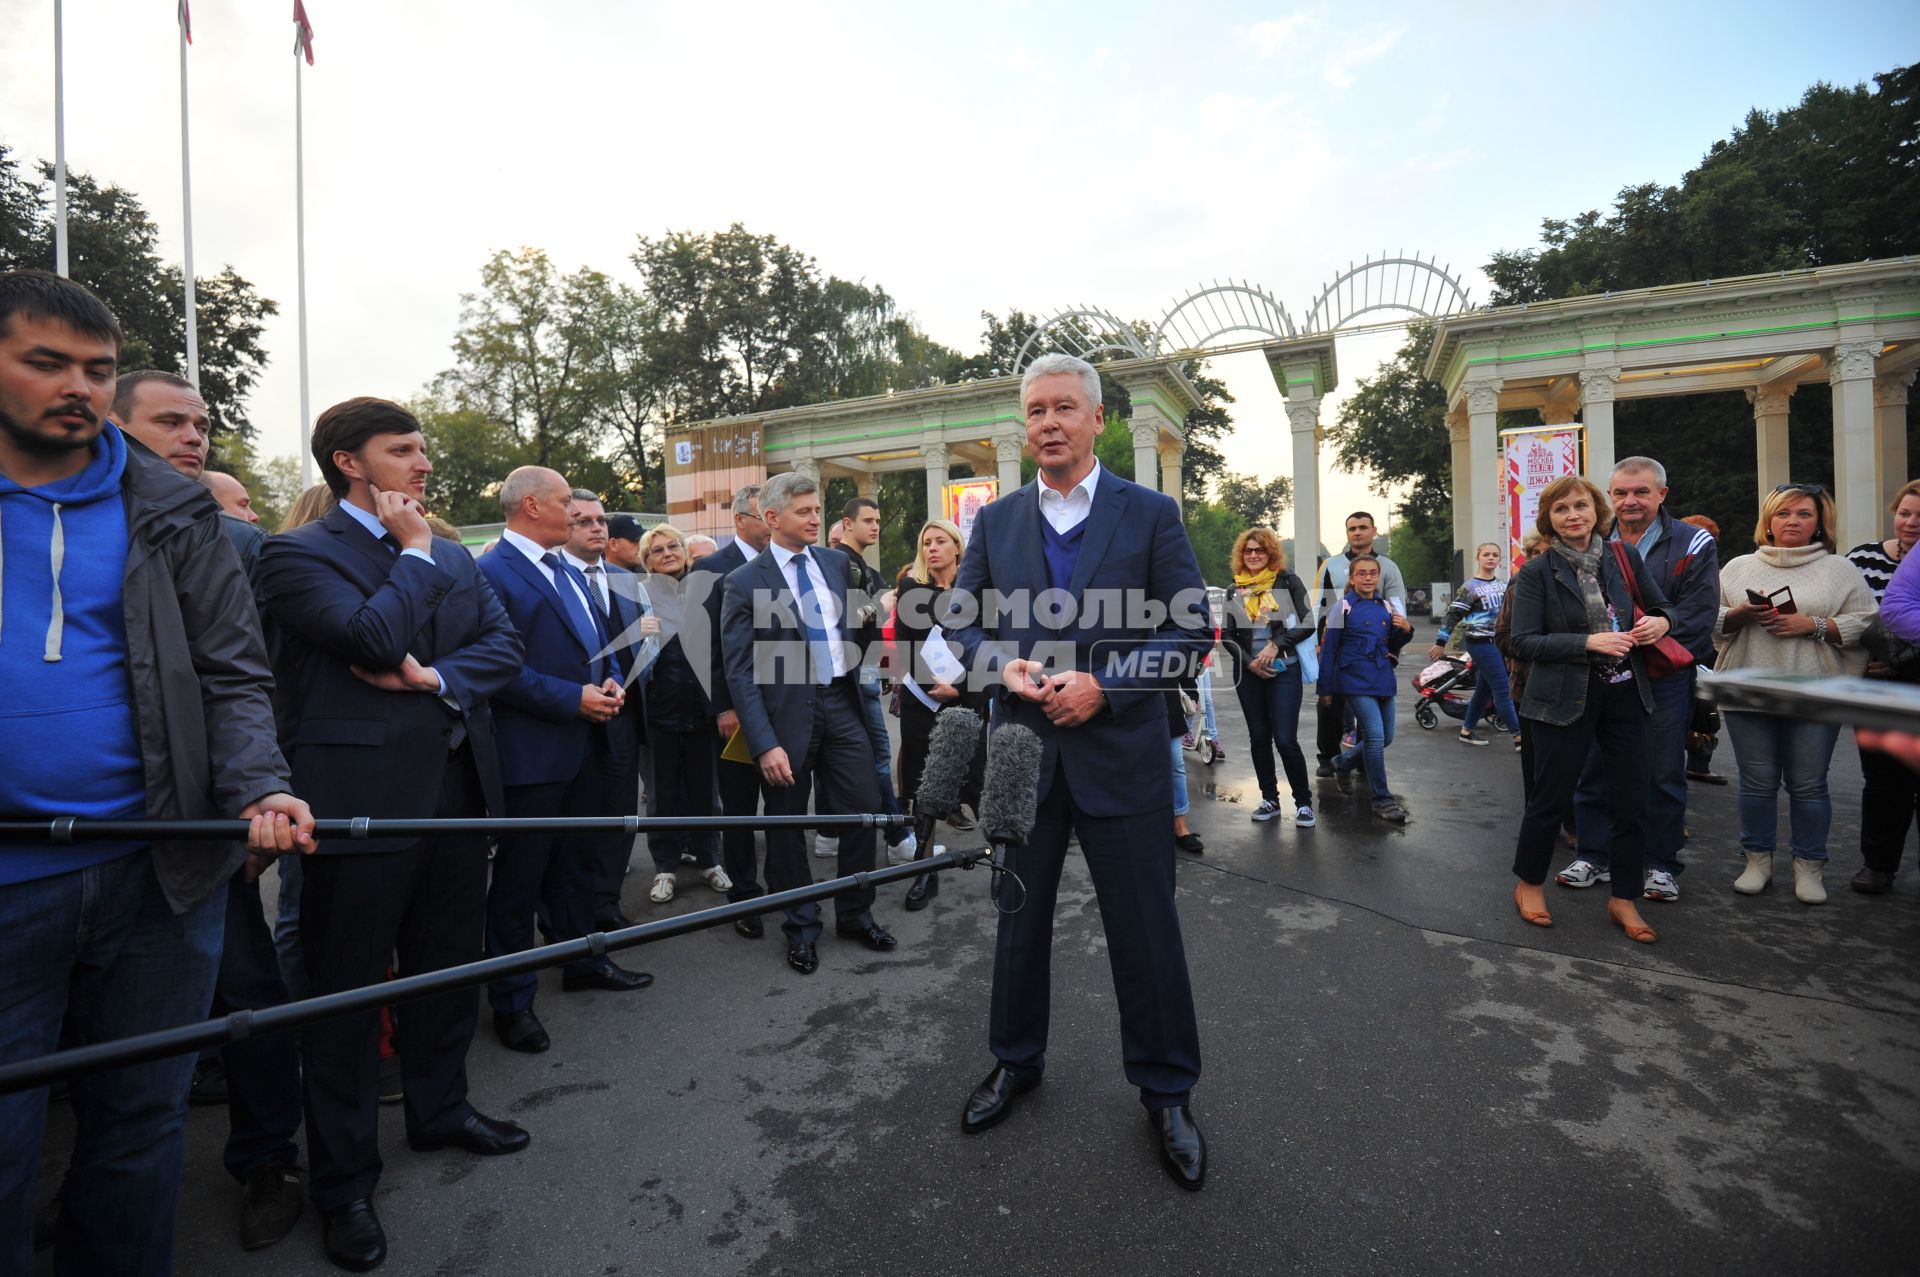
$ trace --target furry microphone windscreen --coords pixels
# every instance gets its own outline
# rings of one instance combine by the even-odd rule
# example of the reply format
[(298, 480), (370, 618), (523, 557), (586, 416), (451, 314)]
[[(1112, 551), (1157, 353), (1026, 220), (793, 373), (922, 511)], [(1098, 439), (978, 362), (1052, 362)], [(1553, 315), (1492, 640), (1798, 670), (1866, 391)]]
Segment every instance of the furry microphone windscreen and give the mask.
[(1007, 724), (991, 733), (977, 827), (993, 843), (1024, 844), (1037, 818), (1038, 774), (1043, 752), (1042, 742), (1030, 729), (1018, 724)]
[(957, 807), (979, 745), (981, 720), (975, 710), (952, 706), (939, 712), (930, 733), (925, 761), (914, 801), (915, 815), (941, 820), (948, 818)]

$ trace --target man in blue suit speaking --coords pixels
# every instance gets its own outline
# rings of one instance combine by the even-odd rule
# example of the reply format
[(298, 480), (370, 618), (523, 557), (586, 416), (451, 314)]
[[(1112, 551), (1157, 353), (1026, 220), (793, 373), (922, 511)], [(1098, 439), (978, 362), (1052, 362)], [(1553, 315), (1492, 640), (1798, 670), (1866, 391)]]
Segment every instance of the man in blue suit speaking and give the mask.
[(1101, 468), (1092, 448), (1105, 423), (1098, 374), (1086, 361), (1054, 353), (1030, 364), (1021, 383), (1028, 448), (1040, 468), (1040, 478), (982, 509), (968, 542), (945, 625), (978, 685), (1004, 681), (994, 719), (1028, 726), (1043, 742), (1037, 819), (1027, 844), (1014, 850), (1013, 867), (1026, 887), (1024, 905), (1010, 878), (1002, 880), (989, 1041), (997, 1063), (966, 1102), (961, 1129), (975, 1134), (1003, 1121), (1021, 1095), (1039, 1085), (1045, 1064), (1053, 913), (1070, 830), (1076, 831), (1100, 905), (1120, 1011), (1126, 1077), (1140, 1090), (1167, 1173), (1187, 1190), (1205, 1183), (1205, 1143), (1188, 1110), (1189, 1091), (1201, 1072), (1196, 1020), (1176, 906), (1167, 699), (1183, 664), (1196, 665), (1213, 644), (1204, 585), (1173, 500)]

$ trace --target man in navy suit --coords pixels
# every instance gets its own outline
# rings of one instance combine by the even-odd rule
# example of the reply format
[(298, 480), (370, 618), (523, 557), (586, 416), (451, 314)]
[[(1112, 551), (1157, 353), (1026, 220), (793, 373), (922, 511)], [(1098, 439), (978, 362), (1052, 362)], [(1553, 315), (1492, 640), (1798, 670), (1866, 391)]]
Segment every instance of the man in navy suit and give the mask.
[[(740, 726), (725, 674), (720, 621), (725, 579), (765, 551), (771, 536), (760, 509), (760, 486), (748, 485), (735, 492), (732, 499), (733, 540), (720, 550), (694, 561), (686, 579), (686, 599), (703, 604), (708, 624), (710, 665), (705, 672), (707, 691), (715, 716), (717, 754)], [(756, 864), (756, 837), (752, 830), (730, 830), (722, 833), (722, 868), (730, 883), (728, 899), (735, 902), (765, 895)], [(722, 813), (728, 816), (753, 817), (760, 811), (761, 780), (757, 767), (720, 757), (715, 766)], [(735, 931), (745, 938), (758, 940), (765, 932), (759, 916), (750, 916), (735, 921)], [(697, 653), (682, 642), (690, 661)]]
[[(774, 476), (761, 487), (760, 503), (771, 537), (768, 549), (725, 578), (721, 631), (727, 686), (743, 735), (759, 769), (768, 815), (804, 814), (816, 768), (824, 784), (825, 812), (854, 813), (879, 811), (875, 764), (859, 699), (860, 656), (854, 639), (871, 620), (871, 602), (847, 587), (851, 569), (844, 552), (816, 547), (822, 517), (819, 486), (804, 474), (789, 472)], [(766, 861), (767, 886), (775, 893), (811, 884), (812, 878), (800, 829), (768, 830)], [(895, 948), (895, 938), (872, 919), (873, 887), (864, 885), (835, 898), (836, 932), (879, 952)], [(817, 969), (816, 941), (822, 929), (817, 903), (786, 910), (787, 963), (804, 975)], [(838, 877), (873, 869), (874, 830), (843, 833), (838, 847)]]
[[(608, 750), (604, 760), (602, 804), (597, 814), (617, 817), (638, 814), (642, 779), (651, 786), (644, 704), (645, 683), (658, 648), (659, 621), (652, 613), (648, 592), (635, 573), (609, 560), (610, 524), (602, 502), (591, 490), (572, 489), (570, 533), (561, 557), (588, 582), (590, 595), (627, 669), (628, 698), (620, 713), (607, 724)], [(596, 862), (593, 925), (598, 930), (617, 930), (634, 924), (620, 907), (620, 895), (635, 839), (629, 834), (588, 835), (589, 852)]]
[[(523, 669), (495, 698), (507, 808), (512, 817), (591, 815), (600, 811), (609, 756), (615, 747), (609, 727), (626, 701), (622, 661), (588, 581), (558, 553), (570, 536), (572, 491), (565, 478), (548, 468), (522, 467), (508, 475), (500, 494), (507, 525), (496, 548), (478, 561), (526, 647)], [(486, 940), (489, 957), (518, 952), (534, 947), (536, 912), (544, 905), (550, 933), (558, 942), (587, 935), (593, 928), (598, 848), (588, 840), (532, 833), (499, 840), (487, 902)], [(536, 1054), (549, 1048), (551, 1038), (532, 1010), (538, 981), (534, 973), (496, 978), (487, 986), (497, 1035), (508, 1048)], [(563, 972), (562, 989), (637, 990), (653, 982), (650, 974), (625, 970), (604, 957), (570, 963)]]
[[(1166, 698), (1183, 663), (1195, 668), (1213, 642), (1202, 579), (1172, 499), (1101, 468), (1092, 449), (1104, 423), (1098, 374), (1083, 360), (1055, 353), (1030, 364), (1021, 384), (1028, 446), (1040, 469), (1040, 478), (982, 509), (963, 558), (946, 627), (976, 679), (1005, 681), (996, 718), (1029, 726), (1043, 742), (1037, 821), (1013, 862), (1027, 893), (1023, 904), (1010, 878), (1002, 881), (989, 1041), (997, 1063), (966, 1102), (961, 1129), (976, 1134), (1005, 1119), (1019, 1096), (1039, 1084), (1046, 1062), (1052, 920), (1069, 831), (1076, 832), (1099, 901), (1120, 1009), (1126, 1078), (1139, 1089), (1169, 1175), (1188, 1190), (1204, 1184), (1206, 1145), (1188, 1110), (1188, 1093), (1201, 1072), (1197, 1026), (1176, 906)], [(1047, 591), (1065, 591), (1073, 606), (1057, 610), (1035, 601)]]
[[(422, 507), (431, 466), (417, 421), (405, 408), (384, 400), (358, 397), (328, 409), (314, 422), (313, 453), (339, 504), (321, 520), (267, 539), (259, 559), (259, 597), (278, 637), (275, 667), (277, 725), (297, 783), (327, 817), (472, 818), (504, 810), (489, 701), (521, 668), (521, 646), (497, 600), (461, 544), (431, 536)], [(326, 841), (305, 863), (300, 915), (302, 948), (313, 995), (379, 984), (398, 950), (398, 973), (411, 975), (477, 961), (487, 881), (486, 839), (478, 834)], [(311, 1198), (325, 1216), (325, 1247), (334, 1262), (361, 1272), (383, 1261), (387, 1243), (370, 1201), (381, 1167), (378, 1149), (378, 1016), (368, 1013), (318, 1022), (302, 1030)], [(407, 1136), (414, 1149), (457, 1147), (480, 1153), (513, 1153), (529, 1142), (522, 1128), (482, 1116), (468, 1103), (464, 1061), (476, 1022), (477, 996), (466, 989), (408, 1002), (397, 1013)]]

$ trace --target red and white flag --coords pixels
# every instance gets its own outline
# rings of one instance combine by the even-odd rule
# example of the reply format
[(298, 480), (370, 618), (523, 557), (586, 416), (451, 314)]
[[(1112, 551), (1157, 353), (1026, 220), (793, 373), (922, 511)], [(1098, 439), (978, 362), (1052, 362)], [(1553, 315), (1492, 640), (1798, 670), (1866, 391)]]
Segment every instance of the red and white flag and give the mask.
[(314, 56), (312, 44), (313, 30), (301, 0), (294, 0), (293, 9), (293, 20), (296, 26), (296, 53), (303, 53), (307, 64), (314, 65)]
[(188, 44), (192, 43), (191, 23), (188, 0), (179, 0), (177, 15), (180, 28), (184, 38)]

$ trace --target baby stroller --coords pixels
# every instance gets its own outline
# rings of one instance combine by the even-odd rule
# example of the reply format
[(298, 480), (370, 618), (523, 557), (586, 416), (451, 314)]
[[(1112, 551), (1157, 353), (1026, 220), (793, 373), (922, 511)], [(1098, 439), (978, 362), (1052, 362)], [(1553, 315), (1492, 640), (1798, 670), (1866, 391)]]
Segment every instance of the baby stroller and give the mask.
[(1462, 720), (1475, 685), (1473, 665), (1470, 657), (1449, 654), (1420, 671), (1413, 680), (1413, 686), (1420, 699), (1414, 710), (1415, 721), (1424, 729), (1431, 730), (1436, 727), (1442, 712), (1452, 719)]

